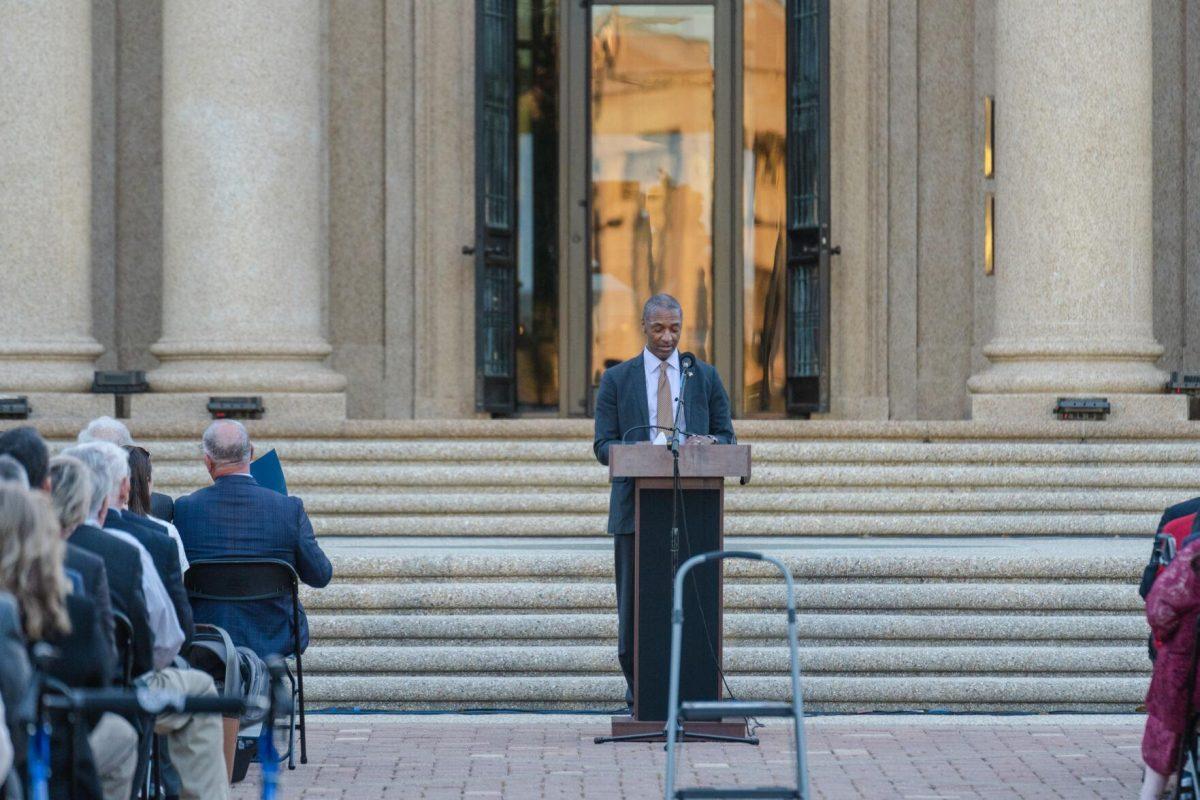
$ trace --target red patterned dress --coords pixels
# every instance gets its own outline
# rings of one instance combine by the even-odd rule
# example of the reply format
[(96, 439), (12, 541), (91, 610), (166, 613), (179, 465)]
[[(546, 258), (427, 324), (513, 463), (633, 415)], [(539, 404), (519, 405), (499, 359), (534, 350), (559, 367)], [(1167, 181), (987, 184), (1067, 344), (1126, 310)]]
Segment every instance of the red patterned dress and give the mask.
[[(1200, 540), (1185, 547), (1156, 580), (1146, 600), (1146, 617), (1156, 640), (1161, 641), (1145, 703), (1148, 715), (1142, 743), (1142, 756), (1147, 766), (1160, 774), (1169, 775), (1176, 770), (1180, 746), (1188, 720), (1187, 695), (1189, 685), (1195, 684), (1196, 674), (1189, 675), (1196, 639), (1196, 627), (1200, 614), (1200, 579), (1195, 572), (1200, 566)], [(1200, 700), (1200, 691), (1193, 696), (1193, 708)]]

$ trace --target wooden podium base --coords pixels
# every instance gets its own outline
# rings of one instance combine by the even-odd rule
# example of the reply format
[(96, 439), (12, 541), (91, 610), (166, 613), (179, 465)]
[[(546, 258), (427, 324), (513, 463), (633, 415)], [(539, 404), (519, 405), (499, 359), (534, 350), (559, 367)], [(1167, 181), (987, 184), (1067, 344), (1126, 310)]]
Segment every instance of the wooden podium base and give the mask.
[[(658, 742), (665, 741), (665, 737), (660, 734), (667, 728), (665, 721), (636, 720), (629, 716), (611, 716), (611, 733), (612, 737), (659, 733), (660, 735), (644, 741)], [(745, 720), (739, 719), (735, 721), (706, 721), (684, 722), (684, 733), (716, 735), (734, 737), (747, 737), (748, 729)]]

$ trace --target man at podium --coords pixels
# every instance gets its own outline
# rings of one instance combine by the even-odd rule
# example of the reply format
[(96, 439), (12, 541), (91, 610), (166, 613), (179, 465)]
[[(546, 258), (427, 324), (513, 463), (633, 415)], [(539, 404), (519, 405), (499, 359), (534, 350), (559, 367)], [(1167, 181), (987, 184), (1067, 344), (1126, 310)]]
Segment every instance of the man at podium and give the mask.
[[(715, 368), (677, 350), (684, 321), (681, 306), (673, 296), (658, 293), (645, 302), (641, 324), (647, 343), (640, 354), (605, 371), (601, 379), (595, 407), (594, 453), (601, 464), (608, 465), (610, 445), (646, 441), (665, 443), (676, 434), (685, 446), (734, 442), (728, 395)], [(635, 514), (632, 478), (615, 478), (612, 482), (607, 532), (613, 535), (618, 616), (618, 659), (627, 683), (626, 704), (631, 707), (633, 676), (634, 540)], [(687, 370), (682, 401), (678, 398), (683, 369)]]

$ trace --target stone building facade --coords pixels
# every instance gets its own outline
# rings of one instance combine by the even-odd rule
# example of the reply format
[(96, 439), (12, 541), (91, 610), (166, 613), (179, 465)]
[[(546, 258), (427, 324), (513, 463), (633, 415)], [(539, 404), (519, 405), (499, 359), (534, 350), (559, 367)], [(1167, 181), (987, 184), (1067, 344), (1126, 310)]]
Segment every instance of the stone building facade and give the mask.
[[(200, 417), (209, 395), (262, 394), (270, 415), (401, 419), (478, 416), (476, 259), (477, 231), (477, 27), (490, 6), (519, 15), (532, 8), (555, 57), (537, 79), (560, 92), (549, 137), (555, 176), (529, 178), (554, 218), (553, 341), (533, 353), (556, 388), (516, 414), (583, 416), (597, 368), (596, 293), (639, 290), (577, 277), (606, 269), (585, 246), (601, 235), (578, 201), (598, 203), (599, 133), (597, 52), (633, 60), (640, 35), (677, 25), (664, 39), (679, 48), (647, 48), (677, 80), (689, 58), (711, 70), (699, 96), (707, 127), (696, 140), (686, 114), (662, 124), (683, 142), (673, 156), (701, 174), (714, 195), (694, 201), (709, 214), (700, 282), (712, 312), (702, 334), (743, 416), (785, 416), (786, 410), (754, 406), (746, 364), (757, 347), (776, 354), (745, 326), (758, 243), (748, 218), (772, 212), (744, 201), (751, 127), (786, 124), (783, 78), (754, 89), (752, 70), (796, 44), (786, 37), (798, 0), (655, 4), (447, 0), (0, 2), (0, 391), (28, 396), (40, 416), (87, 414), (110, 408), (111, 399), (86, 394), (95, 369), (147, 369), (153, 392), (133, 398), (133, 415)], [(1118, 419), (1186, 419), (1185, 399), (1162, 393), (1168, 372), (1200, 369), (1200, 225), (1198, 177), (1200, 10), (1185, 0), (976, 0), (831, 0), (814, 3), (827, 33), (828, 209), (830, 240), (841, 252), (828, 257), (828, 354), (821, 372), (827, 399), (817, 415), (846, 419), (1038, 419), (1063, 395), (1105, 396)], [(679, 184), (664, 180), (669, 202), (652, 185), (640, 199), (648, 259), (669, 272), (672, 262), (655, 247), (662, 220), (684, 208)], [(518, 126), (531, 113), (516, 86)], [(994, 174), (983, 170), (988, 141), (994, 145)], [(994, 98), (994, 129), (987, 125), (984, 98)], [(709, 155), (687, 155), (705, 135)], [(529, 45), (518, 18), (514, 48)]]

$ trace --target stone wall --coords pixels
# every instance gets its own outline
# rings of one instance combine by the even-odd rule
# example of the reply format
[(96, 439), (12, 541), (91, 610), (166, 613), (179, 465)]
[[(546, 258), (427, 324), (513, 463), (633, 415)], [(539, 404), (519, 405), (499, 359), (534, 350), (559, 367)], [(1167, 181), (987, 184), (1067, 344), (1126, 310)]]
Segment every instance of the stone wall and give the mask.
[[(832, 4), (833, 237), (843, 250), (833, 267), (833, 417), (955, 420), (969, 415), (968, 377), (985, 367), (982, 348), (992, 337), (993, 280), (982, 273), (982, 96), (993, 93), (994, 0), (974, 3), (865, 0)], [(323, 4), (325, 198), (328, 281), (320, 312), (333, 353), (327, 364), (348, 378), (347, 407), (353, 417), (473, 417), (473, 264), (458, 249), (473, 239), (473, 0), (366, 0)], [(92, 14), (92, 308), (94, 336), (105, 348), (99, 367), (152, 369), (158, 365), (149, 349), (163, 334), (162, 5), (156, 0), (99, 0)], [(1200, 247), (1200, 220), (1190, 188), (1200, 170), (1200, 152), (1193, 146), (1200, 108), (1195, 92), (1200, 13), (1182, 0), (1154, 0), (1154, 333), (1165, 349), (1163, 369), (1200, 370)]]

